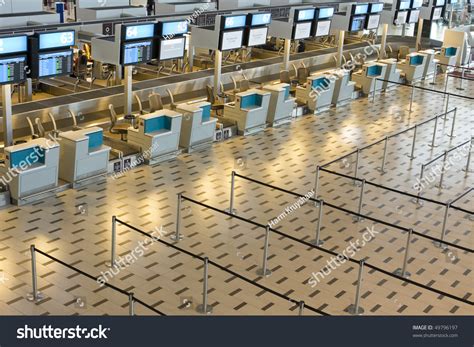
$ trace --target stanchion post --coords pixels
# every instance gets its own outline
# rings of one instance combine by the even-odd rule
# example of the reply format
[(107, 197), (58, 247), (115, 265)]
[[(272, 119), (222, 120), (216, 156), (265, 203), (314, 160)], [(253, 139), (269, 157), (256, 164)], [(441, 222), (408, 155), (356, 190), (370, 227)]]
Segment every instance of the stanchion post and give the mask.
[(406, 278), (408, 278), (412, 275), (410, 273), (406, 271), (408, 259), (409, 257), (409, 251), (413, 229), (409, 229), (407, 238), (406, 249), (404, 257), (403, 265), (401, 269), (397, 269), (395, 272), (396, 275)]
[(235, 171), (232, 171), (231, 176), (231, 183), (230, 200), (230, 204), (228, 209), (225, 211), (231, 214), (236, 214), (236, 210), (234, 208), (234, 199), (235, 181)]
[(449, 104), (450, 94), (448, 94), (447, 97), (445, 107), (445, 111), (443, 119), (444, 120), (446, 121), (447, 120), (448, 110)]
[(445, 81), (444, 92), (445, 94), (443, 95), (443, 99), (446, 97), (447, 91), (448, 82), (449, 76), (447, 68), (446, 69), (445, 77), (446, 77)]
[(470, 169), (470, 164), (472, 148), (474, 140), (474, 137), (471, 137), (471, 143), (470, 141), (469, 151), (468, 153), (466, 167), (463, 169), (462, 170), (467, 174), (471, 172)]
[(299, 304), (299, 308), (298, 315), (300, 316), (304, 315), (303, 314), (305, 303), (304, 301), (300, 301)]
[(366, 181), (364, 178), (362, 181), (360, 192), (359, 202), (358, 209), (358, 215), (354, 215), (353, 218), (354, 221), (358, 222), (363, 220), (364, 219), (360, 216), (362, 208), (363, 203), (363, 199), (365, 186)]
[(411, 86), (412, 88), (410, 102), (409, 111), (411, 114), (412, 110), (412, 106), (414, 97), (414, 93), (415, 87), (414, 89), (414, 85), (413, 82)]
[(320, 239), (320, 230), (321, 232), (323, 213), (324, 201), (321, 199), (319, 203), (319, 212), (318, 219), (317, 223), (316, 236), (314, 240), (310, 241), (313, 245), (319, 246), (323, 244), (325, 242), (321, 240)]
[(439, 116), (435, 117), (435, 122), (433, 131), (432, 142), (429, 146), (433, 148), (438, 146), (436, 145), (435, 144), (436, 137), (437, 131), (438, 120)]
[(208, 257), (204, 257), (204, 266), (203, 287), (203, 303), (196, 308), (198, 313), (205, 314), (211, 314), (212, 312), (212, 306), (208, 304), (208, 264), (209, 262)]
[(461, 67), (461, 74), (460, 83), (460, 87), (457, 88), (457, 90), (462, 90), (460, 91), (464, 90), (463, 83), (464, 85), (464, 76), (465, 68), (463, 67)]
[(356, 160), (354, 176), (355, 178), (353, 184), (357, 186), (359, 181), (357, 179), (359, 167), (360, 160), (360, 156), (361, 152), (360, 148), (357, 148), (356, 156)]
[(437, 64), (435, 61), (434, 66), (433, 79), (432, 83), (429, 84), (433, 85), (436, 85), (437, 69)]
[(129, 314), (130, 316), (134, 316), (135, 314), (135, 310), (134, 306), (135, 304), (134, 297), (134, 293), (132, 292), (133, 293), (129, 293)]
[(377, 80), (376, 77), (373, 81), (373, 85), (372, 98), (372, 102), (375, 103), (375, 99), (376, 89)]
[(111, 258), (110, 262), (108, 262), (107, 261), (106, 266), (110, 267), (114, 267), (116, 264), (116, 234), (117, 220), (116, 216), (112, 216), (112, 226), (111, 245)]
[(365, 260), (360, 260), (359, 264), (359, 268), (357, 284), (355, 298), (355, 303), (349, 306), (346, 311), (351, 314), (354, 315), (359, 315), (363, 314), (365, 310), (361, 307), (360, 306), (360, 300), (361, 290), (362, 278)]
[(320, 171), (320, 167), (318, 164), (316, 167), (315, 177), (314, 194), (314, 204), (317, 208), (318, 204), (318, 200), (317, 202), (319, 189)]
[(454, 108), (454, 112), (452, 122), (451, 131), (449, 135), (447, 135), (451, 138), (454, 138), (455, 137), (454, 133), (456, 117), (457, 113), (457, 108), (458, 107)]
[(31, 245), (30, 248), (31, 259), (32, 273), (32, 293), (27, 294), (27, 300), (31, 302), (38, 302), (44, 299), (46, 297), (38, 290), (37, 277), (36, 256), (36, 250), (34, 245)]
[(449, 215), (449, 210), (451, 206), (451, 201), (448, 201), (446, 204), (444, 217), (442, 227), (441, 236), (440, 241), (433, 241), (433, 244), (437, 247), (443, 249), (443, 251), (448, 249), (447, 245), (446, 245), (443, 243), (445, 236), (447, 226), (447, 222)]
[(444, 152), (443, 161), (443, 162), (441, 170), (440, 178), (439, 182), (436, 186), (437, 188), (442, 189), (446, 187), (443, 184), (444, 175), (446, 166), (447, 157), (449, 152), (447, 150)]
[(418, 125), (415, 125), (414, 127), (414, 131), (412, 144), (411, 151), (410, 155), (408, 157), (412, 160), (416, 158), (414, 154), (415, 150), (415, 148), (417, 133)]
[(265, 239), (263, 255), (263, 259), (262, 268), (258, 269), (256, 274), (263, 277), (267, 277), (271, 275), (271, 271), (268, 267), (268, 252), (269, 244), (270, 230), (270, 226), (268, 225), (266, 226), (265, 235)]
[(183, 235), (180, 234), (181, 216), (181, 215), (182, 193), (178, 193), (177, 196), (177, 210), (176, 225), (176, 229), (175, 233), (170, 236), (171, 240), (178, 242), (183, 239)]
[(381, 167), (377, 169), (383, 174), (387, 171), (385, 171), (385, 166), (387, 154), (388, 142), (389, 138), (387, 135), (385, 138), (384, 144), (384, 148), (382, 162)]
[(425, 166), (423, 163), (421, 166), (419, 182), (420, 182), (417, 194), (417, 197), (412, 199), (412, 202), (420, 206), (423, 206), (423, 201), (420, 199), (422, 190), (422, 186), (421, 184), (423, 180), (424, 174)]

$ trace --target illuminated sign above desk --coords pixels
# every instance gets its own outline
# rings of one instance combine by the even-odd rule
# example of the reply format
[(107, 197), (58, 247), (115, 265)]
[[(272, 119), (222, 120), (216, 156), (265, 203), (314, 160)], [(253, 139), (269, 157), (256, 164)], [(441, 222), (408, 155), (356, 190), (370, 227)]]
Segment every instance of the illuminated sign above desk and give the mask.
[(250, 13), (249, 16), (250, 19), (249, 24), (251, 26), (261, 26), (270, 24), (271, 20), (271, 13)]
[(326, 8), (318, 8), (318, 13), (317, 18), (320, 19), (325, 19), (333, 17), (334, 13), (334, 9), (333, 7), (330, 7)]
[(247, 15), (231, 15), (227, 16), (222, 16), (221, 19), (221, 28), (225, 30), (229, 29), (244, 28), (246, 25), (247, 19)]
[(0, 55), (19, 53), (26, 52), (27, 50), (27, 38), (26, 34), (21, 36), (5, 37), (0, 37)]
[(295, 12), (295, 20), (296, 22), (309, 21), (314, 19), (316, 9), (314, 8), (309, 8), (307, 9), (296, 9)]
[(368, 14), (369, 5), (367, 4), (356, 4), (358, 5), (353, 5), (352, 10), (354, 15)]
[(62, 31), (64, 32), (42, 33), (39, 34), (39, 50), (43, 50), (61, 48), (75, 46), (75, 31)]
[(384, 5), (384, 3), (370, 3), (369, 12), (370, 13), (378, 13), (382, 12)]
[(131, 25), (124, 25), (122, 28), (122, 36), (124, 41), (137, 40), (145, 39), (149, 38), (153, 38), (155, 34), (155, 26), (154, 22), (149, 24)]
[(188, 22), (185, 20), (180, 20), (178, 21), (174, 21), (160, 22), (159, 25), (160, 29), (159, 30), (160, 36), (164, 36), (183, 35), (187, 33), (188, 31)]

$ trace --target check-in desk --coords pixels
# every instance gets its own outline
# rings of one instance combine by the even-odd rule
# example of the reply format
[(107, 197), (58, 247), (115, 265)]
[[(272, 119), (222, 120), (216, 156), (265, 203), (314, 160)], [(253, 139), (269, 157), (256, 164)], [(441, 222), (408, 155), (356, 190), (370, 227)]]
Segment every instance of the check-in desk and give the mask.
[(180, 147), (184, 148), (188, 153), (196, 149), (211, 145), (213, 141), (216, 128), (217, 119), (212, 117), (211, 116), (211, 104), (205, 100), (200, 102), (190, 102), (177, 105), (177, 111), (183, 114), (180, 138), (179, 143)]
[(333, 95), (332, 99), (332, 103), (337, 106), (338, 105), (352, 100), (355, 88), (356, 83), (350, 80), (350, 72), (343, 69), (339, 69), (335, 70), (331, 70), (330, 72), (333, 76), (332, 77), (335, 82), (335, 86)]
[(427, 78), (428, 76), (433, 75), (436, 67), (436, 65), (439, 61), (439, 60), (435, 58), (436, 54), (436, 51), (432, 49), (425, 49), (427, 50), (422, 50), (418, 52), (418, 53), (426, 55), (426, 60), (425, 67), (423, 75), (423, 78)]
[(407, 83), (412, 83), (421, 80), (423, 76), (425, 69), (425, 64), (427, 56), (416, 52), (407, 55), (405, 60), (400, 61), (398, 66), (404, 75)]
[(168, 109), (163, 109), (150, 114), (142, 115), (138, 116), (138, 129), (131, 127), (128, 129), (127, 142), (140, 148), (145, 161), (151, 164), (174, 158), (179, 154), (179, 143), (182, 120), (182, 114)]
[(391, 87), (396, 87), (396, 85), (395, 84), (391, 84), (387, 81), (400, 82), (400, 76), (401, 72), (402, 71), (397, 68), (397, 59), (391, 58), (387, 58), (389, 59), (383, 59), (379, 60), (379, 62), (386, 65), (385, 74), (384, 78), (385, 80), (382, 85), (382, 89), (386, 90)]
[(296, 105), (295, 99), (290, 96), (290, 85), (286, 83), (278, 83), (276, 84), (271, 84), (263, 86), (263, 90), (271, 93), (268, 115), (267, 116), (267, 123), (271, 125), (276, 125), (286, 123), (290, 121), (292, 116), (293, 111)]
[(356, 86), (360, 88), (365, 95), (368, 95), (373, 92), (381, 90), (383, 87), (383, 81), (378, 79), (385, 79), (387, 67), (385, 64), (378, 62), (369, 62), (363, 64), (362, 69), (352, 74), (352, 79), (356, 84)]
[(456, 65), (457, 58), (457, 54), (458, 50), (457, 47), (449, 47), (443, 46), (440, 52), (437, 56), (438, 59), (441, 64), (447, 64), (445, 65), (440, 65), (440, 68), (443, 73), (448, 69), (448, 65)]
[(335, 86), (335, 81), (332, 74), (324, 73), (315, 73), (308, 77), (307, 82), (302, 86), (297, 86), (296, 91), (296, 95), (297, 101), (307, 105), (309, 110), (314, 113), (321, 110), (329, 108), (332, 105)]
[(99, 127), (91, 127), (73, 131), (62, 132), (59, 134), (60, 140), (60, 155), (59, 178), (67, 182), (72, 183), (73, 187), (82, 182), (96, 177), (100, 175), (106, 175), (108, 171), (109, 157), (111, 148), (103, 144), (103, 129)]
[(238, 133), (245, 135), (255, 133), (265, 129), (271, 93), (270, 92), (256, 89), (250, 89), (244, 92), (238, 93), (235, 96), (235, 101), (224, 105), (224, 118), (234, 122), (237, 124)]
[(20, 205), (25, 201), (34, 197), (55, 189), (58, 185), (59, 158), (60, 154), (59, 144), (52, 140), (44, 138), (38, 138), (25, 143), (12, 146), (5, 148), (5, 166), (0, 168), (0, 174), (8, 184), (12, 199), (14, 203)]

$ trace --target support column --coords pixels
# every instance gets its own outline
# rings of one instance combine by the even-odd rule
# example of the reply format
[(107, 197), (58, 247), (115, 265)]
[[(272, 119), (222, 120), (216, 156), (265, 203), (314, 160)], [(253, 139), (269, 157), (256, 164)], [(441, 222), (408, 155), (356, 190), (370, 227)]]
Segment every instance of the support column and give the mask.
[(13, 138), (12, 115), (12, 111), (11, 88), (11, 84), (5, 84), (7, 85), (2, 85), (1, 89), (2, 95), (2, 110), (3, 124), (4, 146), (7, 147), (13, 145)]
[(383, 24), (382, 29), (381, 45), (380, 50), (380, 59), (385, 59), (386, 55), (386, 45), (388, 33), (388, 24)]
[(283, 69), (285, 70), (289, 70), (290, 58), (291, 43), (291, 39), (285, 39), (284, 42), (284, 48), (283, 65)]
[(339, 33), (338, 43), (337, 52), (337, 61), (336, 65), (337, 68), (341, 68), (342, 66), (343, 58), (343, 52), (344, 42), (345, 32), (344, 30), (340, 30)]
[(132, 81), (133, 67), (131, 66), (125, 66), (124, 68), (125, 72), (124, 85), (124, 115), (127, 116), (132, 114), (132, 102), (133, 96), (132, 85)]
[(222, 58), (222, 53), (220, 50), (216, 50), (215, 52), (215, 56), (214, 77), (214, 89), (213, 87), (215, 97), (217, 98), (220, 93), (221, 79)]
[(417, 33), (415, 49), (418, 50), (421, 45), (421, 41), (423, 25), (424, 20), (421, 17), (418, 22)]

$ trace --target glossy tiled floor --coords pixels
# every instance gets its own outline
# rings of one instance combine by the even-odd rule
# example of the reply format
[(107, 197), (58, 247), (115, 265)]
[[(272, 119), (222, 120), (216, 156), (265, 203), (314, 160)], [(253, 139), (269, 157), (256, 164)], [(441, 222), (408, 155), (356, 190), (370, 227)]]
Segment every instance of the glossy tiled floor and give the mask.
[[(235, 170), (244, 175), (303, 194), (313, 189), (315, 167), (444, 111), (444, 100), (436, 94), (416, 92), (412, 114), (407, 111), (410, 95), (409, 88), (399, 88), (376, 97), (375, 103), (363, 98), (316, 116), (306, 116), (278, 128), (270, 128), (257, 135), (233, 138), (204, 151), (183, 155), (176, 160), (151, 167), (139, 167), (116, 180), (112, 178), (77, 190), (69, 190), (55, 197), (22, 208), (12, 207), (0, 211), (0, 314), (112, 314), (128, 314), (127, 297), (110, 289), (99, 288), (97, 283), (38, 255), (39, 288), (47, 297), (37, 305), (29, 302), (24, 298), (31, 290), (29, 245), (34, 244), (38, 248), (95, 276), (108, 270), (105, 263), (110, 257), (111, 221), (112, 214), (149, 233), (160, 227), (168, 234), (175, 230), (177, 192), (221, 209), (228, 208), (231, 170)], [(276, 234), (270, 236), (269, 267), (274, 273), (264, 279), (255, 274), (261, 265), (264, 239), (263, 229), (184, 201), (182, 208), (182, 233), (186, 237), (177, 245), (191, 252), (207, 256), (217, 263), (278, 292), (334, 315), (341, 315), (354, 300), (358, 266), (348, 262), (335, 269), (313, 288), (308, 283), (311, 274), (322, 269), (330, 257), (325, 253)], [(116, 275), (109, 283), (136, 294), (139, 299), (169, 315), (196, 314), (195, 307), (202, 302), (202, 262), (161, 244), (153, 244), (128, 267)], [(419, 128), (415, 161), (411, 161), (404, 155), (411, 149), (412, 131), (389, 141), (386, 172), (383, 176), (375, 168), (380, 165), (383, 144), (364, 151), (360, 162), (359, 177), (412, 193), (420, 165), (452, 146), (468, 140), (474, 133), (473, 103), (466, 100), (451, 98), (449, 107), (458, 107), (454, 139), (447, 137), (452, 119), (440, 120), (436, 141), (439, 146), (431, 150), (432, 123)], [(473, 314), (472, 306), (396, 279), (377, 271), (365, 269), (360, 302), (366, 314)], [(321, 231), (322, 247), (340, 253), (350, 244), (361, 238), (367, 227), (377, 231), (375, 238), (359, 249), (354, 256), (391, 273), (402, 265), (406, 244), (406, 233), (366, 220), (354, 223), (350, 215), (325, 207)], [(427, 239), (413, 236), (408, 264), (412, 280), (472, 301), (473, 275), (472, 254), (454, 249), (444, 253)], [(209, 299), (215, 314), (241, 315), (256, 314), (297, 314), (294, 304), (210, 266)], [(428, 204), (421, 208), (411, 203), (409, 198), (367, 186), (362, 213), (436, 237), (440, 236), (444, 207)], [(294, 197), (238, 178), (236, 182), (235, 205), (239, 215), (263, 224), (276, 217), (296, 201)], [(349, 180), (322, 173), (320, 193), (326, 202), (355, 211), (357, 207), (359, 191)], [(275, 227), (286, 234), (305, 240), (314, 239), (319, 209), (308, 203), (281, 220)], [(466, 160), (463, 156), (445, 175), (446, 189), (424, 188), (423, 195), (444, 202), (457, 196), (473, 185), (473, 175), (460, 171)], [(462, 212), (451, 212), (445, 240), (473, 249), (474, 224)], [(122, 226), (118, 229), (117, 252), (123, 258), (144, 240), (142, 236)], [(329, 169), (349, 174), (354, 170), (354, 157), (333, 164)], [(455, 204), (471, 211), (474, 191)], [(474, 84), (470, 81), (461, 92), (450, 83), (449, 90), (473, 96)], [(147, 309), (137, 305), (137, 314), (154, 314)], [(437, 88), (443, 89), (441, 76)]]

